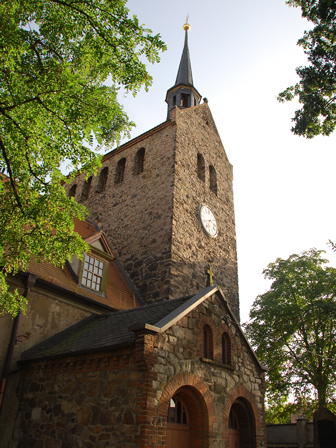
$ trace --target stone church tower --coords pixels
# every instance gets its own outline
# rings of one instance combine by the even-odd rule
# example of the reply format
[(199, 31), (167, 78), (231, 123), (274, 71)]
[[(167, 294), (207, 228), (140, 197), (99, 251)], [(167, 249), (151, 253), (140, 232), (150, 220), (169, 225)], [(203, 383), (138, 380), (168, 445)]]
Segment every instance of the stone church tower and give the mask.
[(105, 155), (99, 174), (86, 179), (79, 173), (67, 192), (87, 206), (95, 223), (75, 220), (75, 229), (90, 246), (82, 262), (75, 257), (63, 267), (56, 267), (46, 262), (29, 264), (28, 270), (10, 278), (11, 285), (18, 287), (29, 301), (28, 313), (13, 322), (8, 315), (0, 324), (0, 368), (3, 397), (0, 415), (0, 448), (22, 447), (85, 448), (125, 447), (130, 448), (266, 448), (266, 431), (264, 410), (265, 368), (258, 360), (239, 325), (239, 309), (235, 225), (232, 182), (232, 167), (228, 160), (206, 100), (200, 105), (201, 97), (193, 84), (188, 46), (189, 24), (185, 24), (184, 48), (175, 84), (167, 91), (168, 116), (166, 121)]
[(167, 300), (196, 293), (212, 282), (221, 288), (235, 315), (239, 320), (238, 284), (232, 166), (227, 157), (206, 99), (200, 104), (201, 96), (194, 87), (188, 45), (189, 24), (185, 24), (185, 43), (175, 84), (167, 91), (166, 100), (168, 107), (167, 121), (162, 123), (105, 155), (100, 172), (86, 181), (83, 175), (78, 175), (69, 189), (69, 194), (74, 196), (90, 210), (91, 216), (102, 228), (115, 245), (114, 250), (142, 297), (148, 302)]

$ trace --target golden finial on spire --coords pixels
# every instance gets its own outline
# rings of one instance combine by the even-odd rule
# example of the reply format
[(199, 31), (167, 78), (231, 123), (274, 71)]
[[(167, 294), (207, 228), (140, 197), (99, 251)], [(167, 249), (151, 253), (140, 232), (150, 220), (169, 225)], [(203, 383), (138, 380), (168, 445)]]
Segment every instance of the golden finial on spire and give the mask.
[(188, 31), (190, 30), (190, 26), (188, 22), (189, 18), (189, 13), (186, 17), (186, 22), (183, 26), (184, 31)]

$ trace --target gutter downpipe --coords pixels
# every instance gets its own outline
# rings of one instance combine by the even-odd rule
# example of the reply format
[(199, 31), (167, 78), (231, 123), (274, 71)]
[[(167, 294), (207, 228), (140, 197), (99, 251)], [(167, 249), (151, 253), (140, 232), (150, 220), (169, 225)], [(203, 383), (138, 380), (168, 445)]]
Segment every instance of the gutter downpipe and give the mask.
[[(6, 356), (0, 387), (0, 416), (3, 406), (3, 400), (5, 392), (7, 377), (10, 372), (10, 368), (13, 356), (14, 350), (20, 318), (22, 314), (21, 309), (15, 318), (14, 323), (12, 329), (11, 336)], [(26, 299), (30, 290), (34, 285), (37, 277), (31, 274), (28, 274), (25, 283), (25, 289), (23, 295)]]

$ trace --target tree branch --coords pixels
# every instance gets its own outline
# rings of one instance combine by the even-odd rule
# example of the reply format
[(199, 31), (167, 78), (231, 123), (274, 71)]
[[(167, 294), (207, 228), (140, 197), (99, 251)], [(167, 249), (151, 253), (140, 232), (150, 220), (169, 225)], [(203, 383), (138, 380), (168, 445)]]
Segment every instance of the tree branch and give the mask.
[(13, 174), (11, 169), (11, 165), (9, 159), (7, 155), (6, 148), (0, 136), (0, 145), (2, 152), (6, 165), (14, 195), (17, 203), (23, 215), (25, 214), (23, 208), (19, 195), (17, 191)]
[(57, 91), (55, 90), (52, 90), (41, 93), (38, 93), (36, 97), (31, 98), (21, 102), (14, 104), (10, 106), (0, 107), (0, 111), (1, 113), (4, 111), (9, 111), (18, 107), (20, 107), (23, 105), (39, 100), (39, 96), (46, 95), (50, 93), (57, 93)]
[(117, 46), (113, 44), (105, 37), (104, 33), (101, 33), (94, 22), (94, 18), (81, 9), (74, 7), (74, 3), (70, 3), (70, 4), (60, 0), (51, 0), (51, 2), (56, 3), (74, 10), (81, 14), (87, 18), (90, 24), (95, 31), (102, 39), (104, 41), (109, 45), (113, 47), (113, 48), (117, 48)]

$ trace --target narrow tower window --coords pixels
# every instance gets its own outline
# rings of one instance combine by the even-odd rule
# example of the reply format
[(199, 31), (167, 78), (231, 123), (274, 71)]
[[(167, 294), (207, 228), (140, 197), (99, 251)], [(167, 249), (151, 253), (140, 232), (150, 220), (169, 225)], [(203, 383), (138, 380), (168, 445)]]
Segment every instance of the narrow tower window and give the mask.
[(75, 197), (77, 186), (77, 184), (74, 184), (70, 189), (68, 195), (69, 198), (74, 197)]
[(91, 186), (92, 180), (92, 176), (91, 176), (84, 182), (81, 198), (82, 202), (83, 201), (87, 199), (88, 199)]
[(176, 106), (176, 95), (174, 95), (173, 98), (173, 106)]
[(181, 107), (186, 107), (184, 108), (188, 107), (188, 97), (191, 95), (186, 94), (182, 94), (181, 97)]
[(205, 325), (203, 329), (203, 333), (204, 345), (203, 350), (204, 354), (204, 358), (211, 359), (213, 358), (213, 337), (211, 328), (209, 325)]
[(122, 183), (124, 179), (124, 175), (126, 162), (126, 158), (122, 158), (118, 163), (117, 165), (115, 181), (116, 184), (121, 183)]
[(197, 172), (198, 178), (204, 182), (205, 182), (205, 164), (203, 156), (199, 153), (197, 155)]
[(135, 174), (139, 174), (143, 172), (144, 171), (145, 153), (145, 148), (141, 148), (137, 151), (135, 159), (135, 171), (134, 169)]
[(216, 196), (217, 194), (217, 177), (215, 168), (211, 165), (209, 167), (210, 189)]
[(108, 177), (108, 167), (104, 167), (101, 171), (99, 177), (97, 192), (100, 193), (104, 191), (105, 190)]
[(230, 339), (228, 334), (224, 332), (222, 335), (222, 363), (227, 365), (231, 365), (231, 354)]

